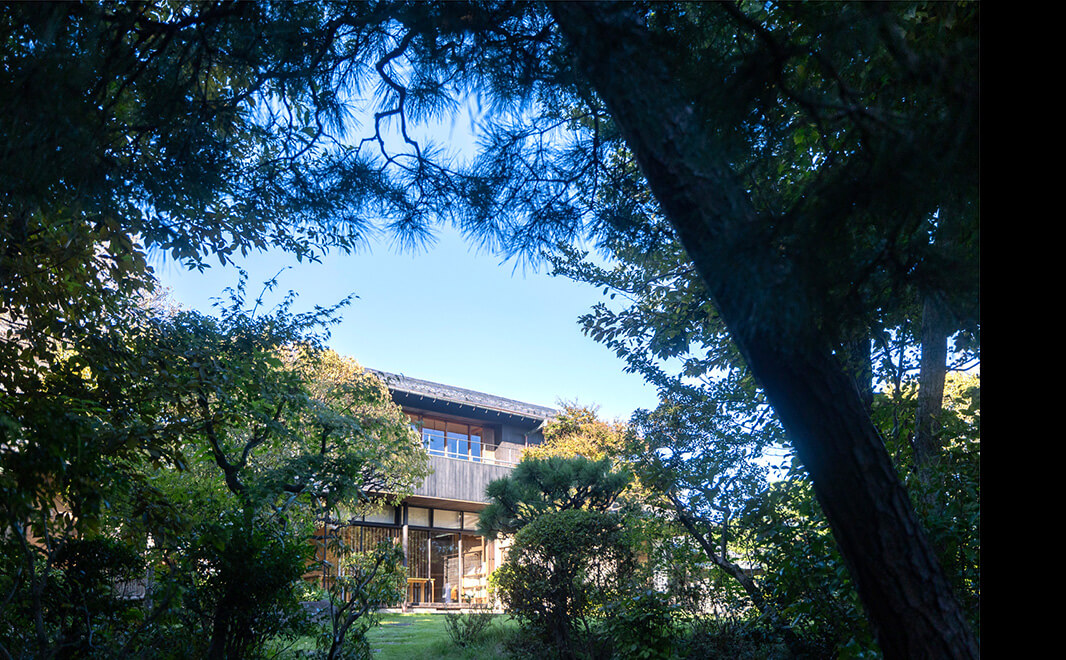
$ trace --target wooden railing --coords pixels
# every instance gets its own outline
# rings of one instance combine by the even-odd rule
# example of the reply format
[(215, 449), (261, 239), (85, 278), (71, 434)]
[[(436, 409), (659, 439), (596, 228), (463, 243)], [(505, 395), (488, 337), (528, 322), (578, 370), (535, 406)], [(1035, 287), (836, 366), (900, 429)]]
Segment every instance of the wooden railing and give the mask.
[(462, 460), (477, 463), (515, 467), (520, 460), (522, 448), (505, 445), (495, 446), (482, 443), (472, 443), (479, 449), (476, 451), (470, 450), (465, 455), (451, 449), (434, 449), (429, 447), (428, 443), (424, 443), (427, 451), (432, 456), (439, 456), (456, 460)]

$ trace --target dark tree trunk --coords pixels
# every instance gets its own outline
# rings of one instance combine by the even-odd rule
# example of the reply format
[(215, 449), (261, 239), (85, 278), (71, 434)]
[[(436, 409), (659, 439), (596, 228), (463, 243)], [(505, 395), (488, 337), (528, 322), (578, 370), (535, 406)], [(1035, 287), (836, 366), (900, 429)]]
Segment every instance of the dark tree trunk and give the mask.
[(949, 333), (948, 320), (938, 301), (930, 294), (924, 299), (921, 335), (921, 351), (917, 408), (913, 441), (915, 469), (919, 478), (923, 478), (925, 469), (936, 457), (941, 450), (940, 424), (947, 367), (947, 341)]
[(817, 301), (810, 300), (791, 265), (764, 232), (743, 186), (720, 156), (710, 133), (667, 65), (678, 45), (655, 40), (626, 6), (559, 2), (549, 7), (572, 46), (579, 70), (587, 75), (621, 128), (654, 193), (710, 292), (734, 339), (774, 407), (807, 469), (885, 655), (890, 658), (977, 657), (977, 645), (854, 383), (832, 351), (833, 338), (824, 337), (817, 319)]

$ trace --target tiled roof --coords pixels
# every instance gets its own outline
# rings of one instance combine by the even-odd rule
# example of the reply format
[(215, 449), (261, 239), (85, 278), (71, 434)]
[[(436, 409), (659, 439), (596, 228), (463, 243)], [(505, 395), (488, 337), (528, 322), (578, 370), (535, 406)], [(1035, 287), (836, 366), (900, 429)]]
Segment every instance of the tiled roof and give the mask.
[(382, 379), (391, 390), (430, 397), (435, 399), (447, 401), (539, 420), (549, 419), (557, 415), (558, 411), (552, 408), (518, 401), (489, 394), (377, 370), (368, 370)]

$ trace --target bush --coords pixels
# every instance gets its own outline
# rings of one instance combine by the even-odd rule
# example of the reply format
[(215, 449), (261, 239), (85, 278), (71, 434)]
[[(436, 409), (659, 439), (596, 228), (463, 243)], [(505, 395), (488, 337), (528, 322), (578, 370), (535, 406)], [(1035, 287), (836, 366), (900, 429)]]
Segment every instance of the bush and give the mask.
[(319, 641), (319, 648), (328, 660), (362, 660), (371, 658), (371, 651), (367, 637), (369, 630), (378, 624), (377, 610), (403, 601), (406, 583), (406, 570), (403, 565), (403, 552), (399, 545), (390, 541), (380, 541), (374, 551), (362, 552), (342, 552), (338, 574), (329, 590), (329, 624)]
[(601, 609), (604, 616), (602, 630), (613, 650), (613, 657), (637, 660), (652, 660), (674, 658), (675, 643), (680, 634), (678, 622), (680, 608), (670, 603), (667, 595), (648, 589), (634, 593), (607, 604)]
[(461, 648), (479, 642), (484, 636), (486, 631), (494, 619), (496, 615), (487, 609), (476, 609), (465, 613), (447, 613), (445, 621), (446, 629), (453, 643)]
[(122, 541), (102, 536), (82, 538), (54, 538), (49, 546), (28, 544), (13, 535), (6, 535), (0, 542), (0, 592), (4, 597), (0, 605), (0, 646), (6, 657), (27, 658), (61, 654), (68, 657), (97, 656), (120, 656), (122, 649), (139, 629), (144, 614), (140, 601), (122, 597), (116, 587), (144, 577), (144, 564), (137, 552)]
[(695, 660), (712, 660), (716, 659), (729, 660), (774, 660), (794, 657), (792, 653), (775, 632), (763, 625), (745, 620), (705, 617), (692, 620), (689, 633), (678, 647), (680, 657)]
[(552, 647), (563, 657), (574, 657), (580, 647), (587, 654), (592, 653), (591, 618), (598, 608), (616, 599), (636, 563), (631, 541), (620, 515), (584, 510), (567, 510), (543, 515), (517, 532), (507, 563), (498, 570), (497, 583), (501, 599), (513, 617), (525, 623), (530, 632)]
[(174, 589), (183, 596), (177, 624), (189, 641), (198, 640), (201, 646), (189, 650), (210, 657), (253, 657), (261, 653), (264, 643), (279, 637), (293, 639), (310, 631), (310, 619), (298, 599), (296, 586), (304, 573), (311, 548), (304, 538), (290, 533), (280, 524), (261, 520), (248, 520), (239, 512), (233, 512), (218, 523), (202, 525), (194, 535), (182, 558), (179, 570), (163, 578), (164, 588)]

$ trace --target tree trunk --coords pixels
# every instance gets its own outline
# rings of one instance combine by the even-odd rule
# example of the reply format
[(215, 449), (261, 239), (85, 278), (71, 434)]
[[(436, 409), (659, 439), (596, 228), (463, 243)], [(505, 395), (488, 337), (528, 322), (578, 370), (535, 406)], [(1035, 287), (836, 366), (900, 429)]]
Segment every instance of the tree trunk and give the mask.
[(764, 232), (744, 188), (716, 150), (711, 129), (704, 125), (667, 65), (679, 45), (654, 39), (627, 6), (556, 2), (549, 7), (572, 46), (578, 69), (587, 75), (622, 130), (655, 195), (710, 292), (733, 337), (772, 404), (807, 469), (885, 655), (890, 658), (977, 657), (977, 646), (857, 389), (831, 351), (832, 340), (821, 333), (816, 301), (809, 299), (791, 265)]
[(941, 447), (939, 432), (947, 367), (947, 342), (949, 331), (946, 316), (939, 302), (930, 294), (924, 299), (921, 335), (918, 400), (913, 441), (915, 470), (920, 479), (924, 478), (925, 469), (939, 454)]

